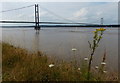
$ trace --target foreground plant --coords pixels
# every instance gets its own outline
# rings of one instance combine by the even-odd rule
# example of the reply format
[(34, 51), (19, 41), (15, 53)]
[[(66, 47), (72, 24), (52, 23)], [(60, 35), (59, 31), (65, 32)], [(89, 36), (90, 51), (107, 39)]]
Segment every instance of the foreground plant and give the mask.
[(90, 75), (91, 67), (93, 56), (95, 52), (96, 48), (97, 48), (99, 43), (102, 38), (103, 32), (107, 29), (101, 28), (97, 29), (94, 31), (94, 33), (93, 42), (91, 43), (88, 41), (91, 52), (89, 61), (88, 65), (88, 69), (87, 80), (91, 79), (90, 78)]
[(102, 74), (108, 72), (104, 70), (104, 68), (106, 64), (105, 59), (106, 61), (106, 51), (105, 49), (104, 55), (102, 59), (101, 66), (99, 70), (100, 73)]
[(72, 50), (74, 54), (73, 57), (74, 55), (74, 66), (76, 69), (77, 65), (76, 56), (76, 54), (77, 49), (76, 48), (72, 48)]

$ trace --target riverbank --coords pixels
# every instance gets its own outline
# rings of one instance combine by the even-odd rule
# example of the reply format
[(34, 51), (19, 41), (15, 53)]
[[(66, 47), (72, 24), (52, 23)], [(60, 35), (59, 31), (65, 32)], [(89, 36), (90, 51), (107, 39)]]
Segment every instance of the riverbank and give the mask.
[[(17, 47), (15, 47), (9, 44), (3, 43), (2, 46), (2, 71), (3, 69), (2, 75), (3, 81), (87, 81), (87, 70), (86, 61), (82, 68), (77, 67), (72, 63), (68, 63), (63, 61), (59, 63), (54, 59), (51, 59), (53, 58), (47, 56), (43, 53), (42, 52), (38, 52), (33, 54), (28, 53), (28, 51), (24, 49)], [(95, 81), (101, 81), (105, 80), (113, 81), (118, 79), (117, 75), (108, 72), (108, 73), (101, 74), (97, 72), (97, 69), (93, 69), (92, 71), (90, 80)]]

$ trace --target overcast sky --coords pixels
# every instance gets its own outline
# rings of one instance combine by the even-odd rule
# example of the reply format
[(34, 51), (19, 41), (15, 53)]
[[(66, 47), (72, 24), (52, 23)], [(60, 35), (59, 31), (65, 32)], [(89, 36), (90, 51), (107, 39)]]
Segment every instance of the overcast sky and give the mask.
[[(104, 24), (117, 24), (118, 22), (118, 3), (116, 2), (36, 2), (38, 5), (39, 3), (40, 15), (40, 21), (47, 21), (64, 22), (78, 22), (95, 23), (100, 23), (100, 18), (104, 18)], [(2, 13), (2, 20), (21, 20), (30, 21), (34, 21), (34, 6), (32, 7), (20, 10), (17, 10), (9, 12)], [(30, 5), (34, 5), (35, 3), (33, 2), (5, 2), (3, 3), (2, 4), (2, 11), (11, 9), (18, 8)]]

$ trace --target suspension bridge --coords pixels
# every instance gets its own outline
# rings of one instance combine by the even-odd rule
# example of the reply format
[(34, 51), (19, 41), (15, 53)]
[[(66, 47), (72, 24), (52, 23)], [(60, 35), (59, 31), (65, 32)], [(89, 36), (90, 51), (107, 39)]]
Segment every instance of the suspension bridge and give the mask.
[[(104, 25), (103, 22), (103, 18), (101, 18), (101, 24), (88, 23), (84, 23), (74, 22), (73, 21), (62, 17), (52, 12), (47, 9), (46, 10), (58, 17), (59, 17), (65, 20), (70, 21), (68, 22), (55, 22), (51, 21), (53, 22), (46, 21), (48, 22), (44, 22), (40, 21), (40, 18), (39, 5), (38, 4), (32, 5), (27, 6), (14, 9), (13, 9), (2, 11), (0, 13), (4, 13), (12, 11), (20, 10), (31, 7), (34, 7), (34, 21), (18, 21), (14, 20), (12, 21), (6, 20), (2, 21), (1, 19), (0, 23), (4, 24), (3, 23), (7, 24), (5, 23), (10, 24), (17, 24), (21, 23), (19, 24), (23, 23), (26, 24), (24, 23), (29, 24), (35, 24), (32, 26), (11, 26), (14, 27), (34, 27), (35, 30), (40, 30), (42, 26), (43, 27), (120, 27), (120, 25)], [(7, 26), (1, 26), (4, 27), (9, 27)], [(42, 25), (43, 24), (45, 25)]]

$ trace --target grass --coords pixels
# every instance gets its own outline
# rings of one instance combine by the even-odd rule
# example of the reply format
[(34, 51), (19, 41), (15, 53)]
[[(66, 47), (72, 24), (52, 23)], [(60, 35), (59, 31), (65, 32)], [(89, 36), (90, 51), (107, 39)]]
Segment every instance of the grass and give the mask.
[[(4, 43), (2, 43), (2, 71), (3, 69), (2, 76), (2, 80), (5, 81), (87, 81), (87, 74), (86, 61), (80, 69), (79, 71), (78, 68), (79, 67), (73, 67), (75, 66), (71, 63), (65, 62), (56, 63), (58, 62), (54, 59), (50, 59), (52, 58), (48, 57), (44, 54), (40, 52), (39, 52), (32, 54), (28, 53), (25, 49), (17, 48), (11, 45)], [(115, 73), (112, 78), (111, 75), (107, 74), (101, 75), (104, 77), (98, 78), (98, 73), (94, 72), (97, 71), (93, 69), (91, 75), (90, 73), (91, 79), (89, 79), (93, 81), (110, 80), (118, 80), (114, 78), (116, 78), (116, 77)], [(53, 67), (49, 67), (50, 64), (54, 64), (54, 66)]]

